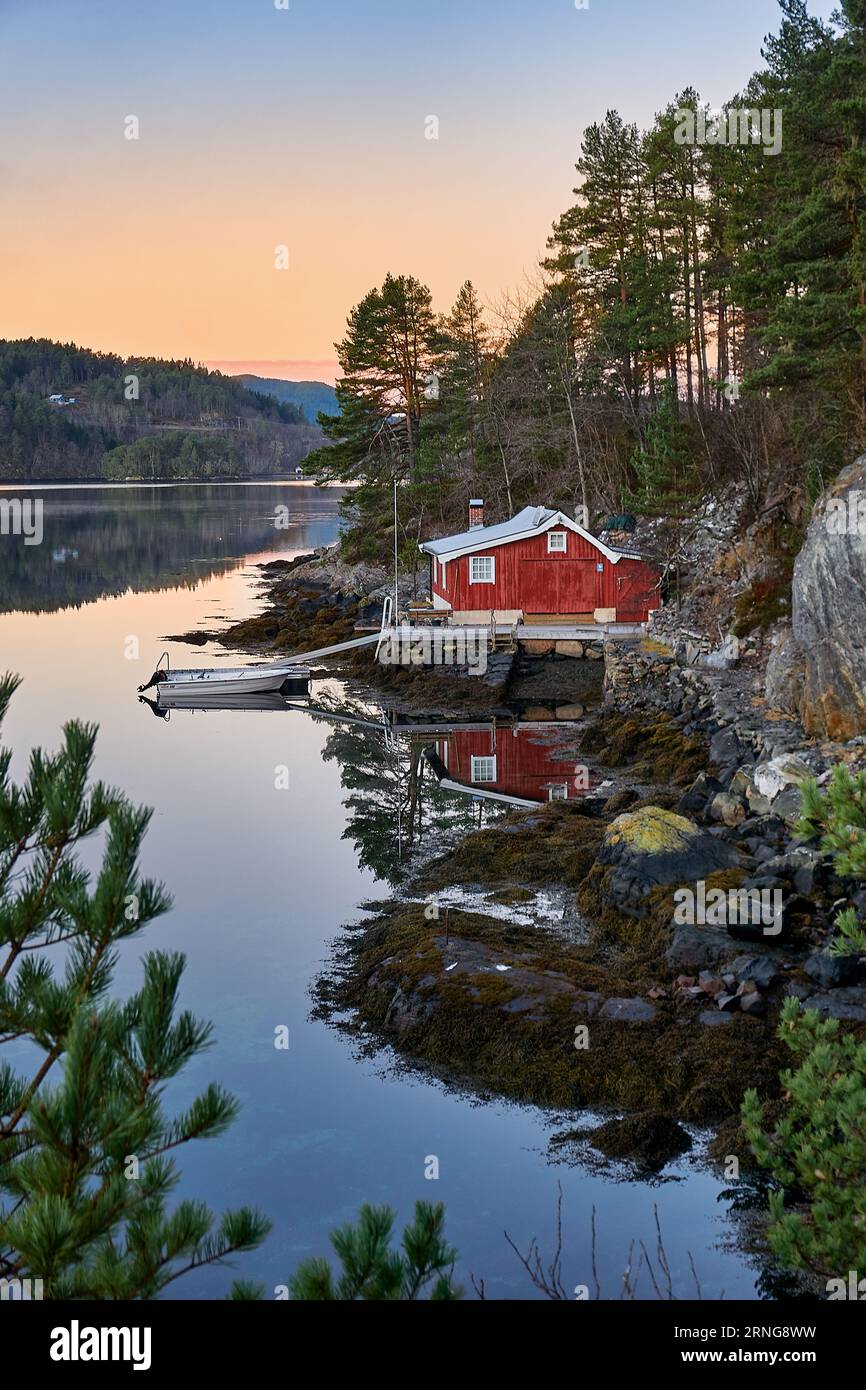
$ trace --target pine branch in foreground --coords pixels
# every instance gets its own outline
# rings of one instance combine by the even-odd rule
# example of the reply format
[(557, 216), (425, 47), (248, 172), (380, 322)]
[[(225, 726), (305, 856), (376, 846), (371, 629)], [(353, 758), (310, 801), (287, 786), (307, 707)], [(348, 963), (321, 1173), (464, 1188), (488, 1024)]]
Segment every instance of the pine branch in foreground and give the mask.
[[(187, 1142), (220, 1134), (238, 1113), (235, 1099), (213, 1083), (178, 1116), (165, 1113), (165, 1085), (211, 1042), (211, 1025), (177, 1008), (185, 957), (177, 953), (151, 952), (144, 957), (142, 987), (122, 1004), (110, 998), (118, 945), (139, 933), (171, 904), (162, 884), (138, 876), (138, 856), (151, 813), (90, 778), (97, 729), (75, 722), (66, 725), (59, 753), (32, 752), (26, 782), (17, 786), (10, 778), (11, 752), (0, 748), (0, 1043), (27, 1042), (34, 1057), (24, 1072), (0, 1061), (0, 1279), (42, 1279), (47, 1298), (152, 1299), (185, 1273), (257, 1247), (269, 1230), (267, 1219), (249, 1207), (227, 1212), (216, 1222), (204, 1203), (186, 1200), (168, 1207), (179, 1173), (170, 1154)], [(102, 836), (102, 862), (95, 878), (82, 867), (77, 852), (85, 838)], [(19, 682), (9, 674), (0, 680), (0, 723)]]

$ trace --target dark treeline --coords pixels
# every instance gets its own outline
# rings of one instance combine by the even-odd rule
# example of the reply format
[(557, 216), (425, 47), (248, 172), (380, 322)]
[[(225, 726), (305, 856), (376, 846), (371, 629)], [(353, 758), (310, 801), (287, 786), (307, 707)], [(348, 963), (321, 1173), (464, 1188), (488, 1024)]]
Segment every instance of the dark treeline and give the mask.
[(491, 322), (468, 281), (449, 314), (435, 313), (427, 286), (411, 275), (390, 276), (352, 309), (338, 353), (343, 375), (337, 391), (343, 415), (319, 420), (335, 447), (315, 452), (305, 465), (314, 476), (360, 481), (350, 500), (359, 521), (342, 542), (353, 557), (382, 557), (391, 545), (389, 494), (393, 479), (400, 479), (400, 538), (408, 562), (419, 532), (445, 531), (463, 520), (468, 496), (481, 491), (494, 520), (529, 502), (588, 509), (595, 522), (624, 510), (681, 520), (705, 498), (735, 484), (754, 520), (772, 507), (781, 532), (793, 536), (824, 481), (866, 443), (866, 245), (861, 224), (866, 212), (866, 0), (844, 0), (836, 24), (811, 18), (804, 0), (781, 0), (781, 31), (764, 42), (764, 66), (720, 113), (711, 113), (692, 88), (678, 93), (645, 132), (610, 111), (583, 134), (574, 204), (555, 222), (536, 286), (522, 302), (504, 304)]
[[(41, 339), (0, 341), (0, 481), (58, 478), (141, 477), (160, 479), (286, 474), (322, 439), (320, 433), (296, 406), (247, 390), (239, 381), (186, 361), (120, 357)], [(55, 404), (48, 399), (55, 393), (75, 404)]]

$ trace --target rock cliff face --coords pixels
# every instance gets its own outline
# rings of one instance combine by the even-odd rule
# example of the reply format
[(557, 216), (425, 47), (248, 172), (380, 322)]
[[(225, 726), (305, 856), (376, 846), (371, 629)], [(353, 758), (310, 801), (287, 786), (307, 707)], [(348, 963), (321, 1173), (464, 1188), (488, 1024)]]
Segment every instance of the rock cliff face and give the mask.
[[(799, 714), (808, 732), (844, 741), (866, 731), (866, 454), (842, 471), (816, 508), (794, 570), (792, 618), (793, 636), (799, 653), (787, 651), (785, 661), (788, 681), (798, 654), (803, 664), (803, 688)], [(770, 673), (775, 687), (786, 679), (781, 670)]]

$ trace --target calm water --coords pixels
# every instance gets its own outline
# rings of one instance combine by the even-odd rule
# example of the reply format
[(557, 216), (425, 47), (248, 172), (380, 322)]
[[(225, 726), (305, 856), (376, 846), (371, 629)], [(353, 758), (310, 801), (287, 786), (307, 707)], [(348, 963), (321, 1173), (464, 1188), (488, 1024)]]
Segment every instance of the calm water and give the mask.
[[(46, 540), (38, 547), (0, 536), (0, 665), (25, 677), (3, 730), (21, 777), (31, 744), (55, 745), (62, 722), (74, 716), (100, 724), (95, 774), (155, 808), (142, 868), (170, 886), (175, 907), (125, 950), (116, 982), (123, 993), (137, 985), (142, 952), (153, 947), (183, 950), (189, 960), (181, 1004), (215, 1021), (216, 1043), (169, 1090), (170, 1103), (180, 1108), (211, 1078), (222, 1081), (242, 1102), (241, 1117), (224, 1137), (185, 1149), (180, 1194), (203, 1197), (215, 1211), (247, 1202), (261, 1207), (275, 1223), (265, 1247), (239, 1260), (233, 1273), (274, 1286), (284, 1283), (301, 1257), (329, 1252), (328, 1232), (367, 1201), (391, 1203), (401, 1223), (419, 1197), (445, 1201), (448, 1236), (461, 1252), (459, 1275), (468, 1287), (470, 1271), (485, 1280), (488, 1296), (531, 1298), (535, 1293), (502, 1235), (505, 1229), (523, 1249), (533, 1236), (552, 1254), (558, 1182), (564, 1191), (564, 1284), (590, 1283), (590, 1213), (597, 1206), (598, 1262), (605, 1296), (616, 1297), (632, 1239), (655, 1246), (654, 1203), (679, 1295), (693, 1295), (687, 1257), (691, 1251), (706, 1298), (752, 1296), (755, 1272), (724, 1246), (733, 1233), (717, 1181), (686, 1161), (669, 1167), (662, 1184), (631, 1183), (548, 1160), (549, 1137), (577, 1119), (465, 1096), (395, 1066), (389, 1054), (359, 1061), (346, 1037), (310, 1016), (309, 986), (328, 960), (341, 923), (358, 918), (358, 903), (385, 895), (413, 847), (394, 809), (408, 749), (394, 751), (377, 732), (325, 722), (304, 711), (176, 713), (166, 723), (137, 702), (134, 688), (149, 676), (167, 635), (248, 615), (261, 606), (255, 563), (308, 550), (336, 537), (338, 496), (298, 485), (43, 489)], [(447, 797), (427, 783), (420, 814), (422, 835), (435, 834), (440, 823), (494, 814), (457, 793)], [(228, 1290), (233, 1272), (207, 1269), (172, 1286), (178, 1297), (218, 1297)], [(168, 644), (173, 665), (236, 661), (222, 652)], [(543, 797), (533, 759), (515, 789), (523, 797)], [(315, 694), (343, 708), (346, 692), (330, 681)], [(440, 1180), (424, 1180), (425, 1157), (439, 1156)], [(274, 1029), (290, 1028), (290, 1050), (274, 1050)], [(274, 508), (288, 505), (291, 526), (275, 530)], [(288, 790), (275, 788), (276, 768), (288, 768)], [(567, 780), (553, 753), (551, 781)], [(376, 720), (376, 710), (353, 703), (355, 712)]]

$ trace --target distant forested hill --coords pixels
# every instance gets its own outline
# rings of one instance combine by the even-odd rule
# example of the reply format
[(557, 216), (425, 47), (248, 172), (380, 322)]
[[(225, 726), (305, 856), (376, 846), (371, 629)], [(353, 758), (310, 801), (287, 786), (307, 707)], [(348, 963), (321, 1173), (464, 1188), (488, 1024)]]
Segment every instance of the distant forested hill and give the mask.
[(234, 378), (252, 391), (273, 396), (280, 402), (290, 403), (302, 408), (308, 421), (315, 424), (318, 412), (330, 415), (339, 415), (339, 408), (335, 389), (328, 384), (316, 381), (289, 381), (246, 374)]
[(144, 477), (152, 479), (286, 476), (323, 438), (299, 407), (247, 390), (241, 381), (190, 362), (145, 358), (127, 359), (45, 339), (0, 340), (0, 481)]

